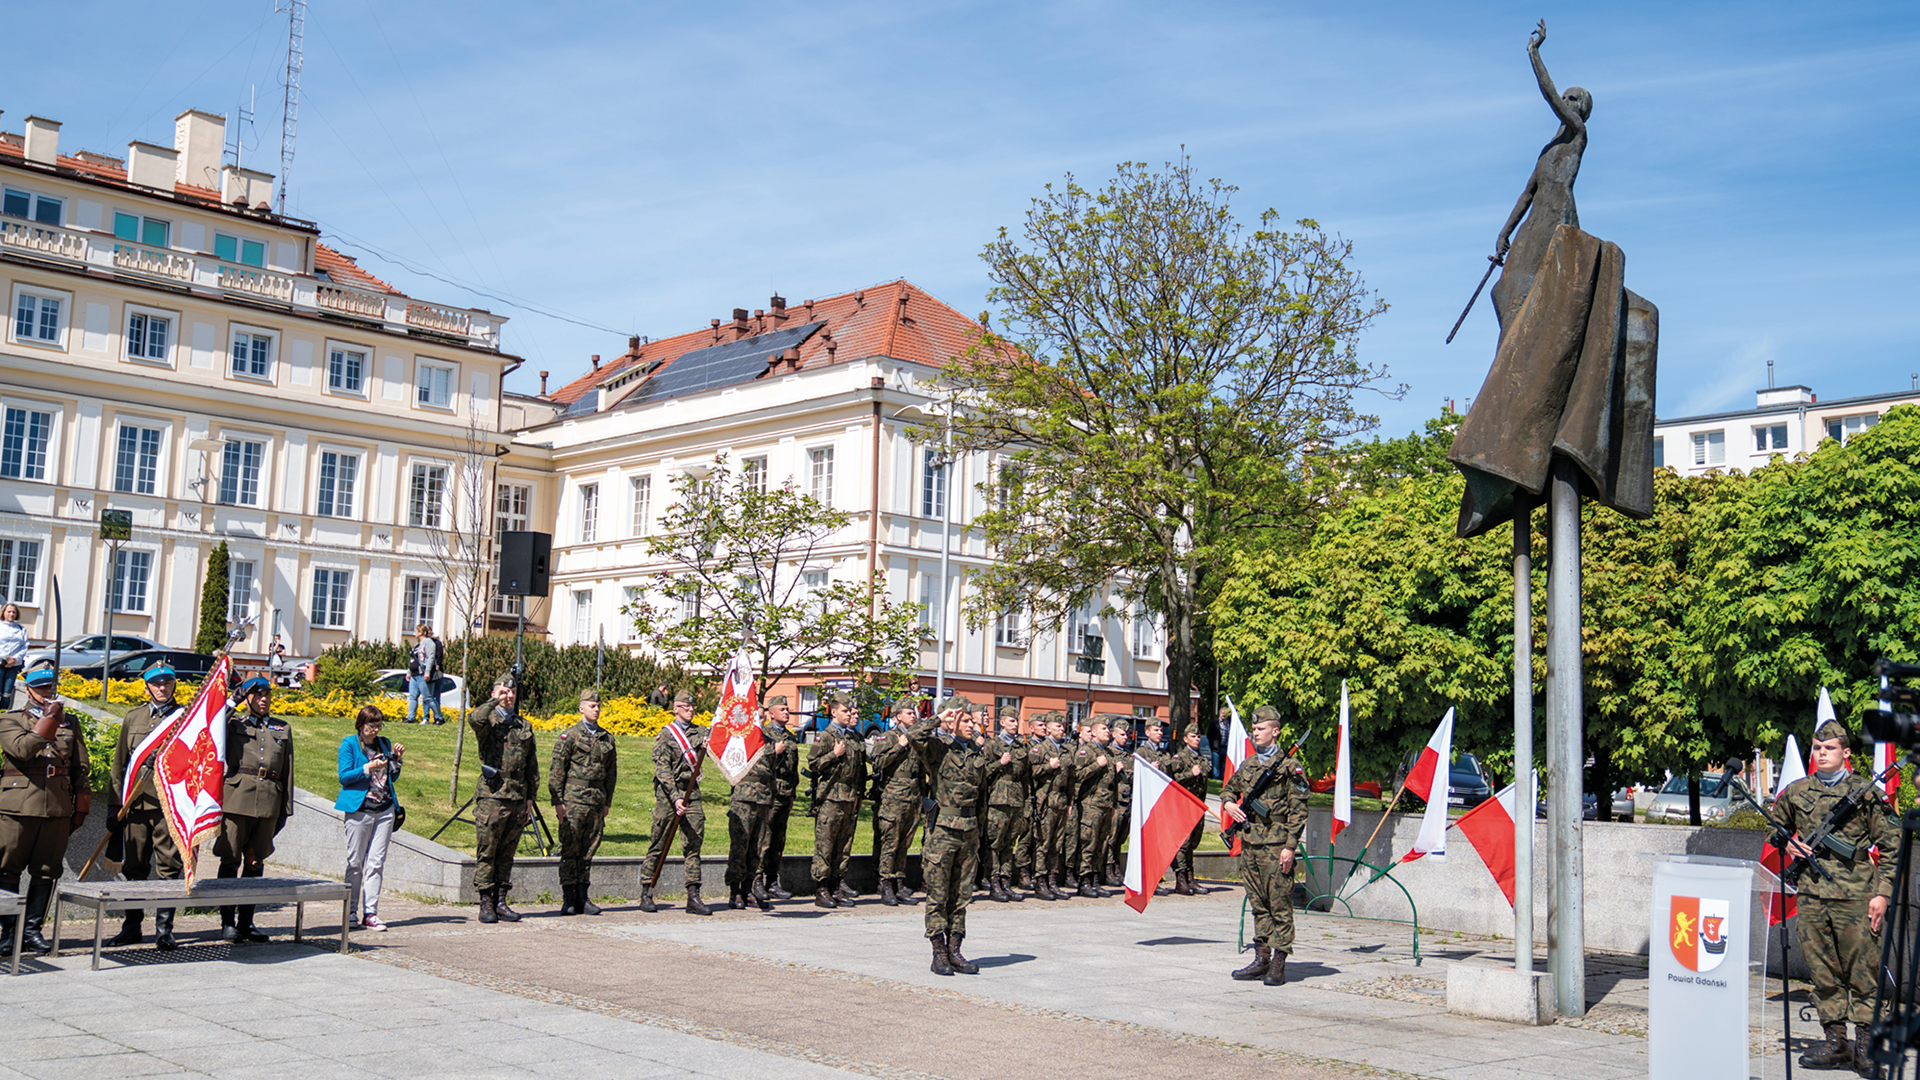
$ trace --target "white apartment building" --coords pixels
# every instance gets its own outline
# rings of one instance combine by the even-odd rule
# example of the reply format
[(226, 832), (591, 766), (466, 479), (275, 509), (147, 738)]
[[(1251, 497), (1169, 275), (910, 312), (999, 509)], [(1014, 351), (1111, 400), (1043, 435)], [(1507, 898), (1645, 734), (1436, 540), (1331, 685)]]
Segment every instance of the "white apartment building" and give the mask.
[[(317, 226), (269, 210), (270, 175), (223, 163), (224, 118), (195, 110), (178, 116), (172, 147), (133, 141), (123, 157), (59, 150), (60, 124), (29, 116), (21, 133), (0, 133), (0, 280), (8, 304), (0, 350), (0, 598), (19, 603), (31, 637), (46, 640), (55, 634), (50, 581), (60, 581), (66, 634), (99, 631), (111, 601), (114, 627), (183, 648), (192, 644), (206, 558), (219, 541), (230, 545), (231, 619), (259, 618), (242, 651), (262, 652), (276, 628), (296, 656), (355, 638), (396, 639), (421, 620), (443, 628), (449, 603), (433, 537), (491, 511), (480, 503), (501, 484), (524, 489), (527, 520), (548, 520), (540, 460), (510, 456), (501, 427), (501, 378), (521, 361), (500, 351), (501, 316), (408, 298), (322, 244)], [(111, 565), (97, 526), (104, 509), (130, 511), (134, 532)]]
[(1654, 465), (1666, 465), (1685, 475), (1699, 475), (1716, 470), (1748, 471), (1765, 465), (1776, 455), (1792, 456), (1811, 452), (1825, 437), (1844, 441), (1874, 425), (1887, 410), (1898, 404), (1920, 403), (1920, 376), (1913, 376), (1914, 385), (1909, 391), (1853, 397), (1821, 402), (1810, 387), (1795, 385), (1759, 390), (1754, 409), (1657, 420), (1654, 428)]

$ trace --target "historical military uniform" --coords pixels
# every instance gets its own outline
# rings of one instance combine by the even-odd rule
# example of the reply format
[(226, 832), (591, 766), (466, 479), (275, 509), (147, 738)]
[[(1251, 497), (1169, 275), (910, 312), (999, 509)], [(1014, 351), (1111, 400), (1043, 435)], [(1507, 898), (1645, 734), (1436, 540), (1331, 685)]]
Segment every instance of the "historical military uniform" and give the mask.
[(732, 789), (728, 810), (729, 850), (726, 877), (731, 908), (744, 908), (750, 899), (764, 911), (771, 909), (768, 895), (760, 881), (760, 860), (767, 848), (768, 835), (775, 804), (775, 774), (782, 764), (780, 759), (792, 756), (794, 749), (775, 736), (773, 723), (762, 723), (763, 745), (756, 758)]
[[(558, 820), (560, 852), (559, 876), (563, 895), (561, 914), (600, 915), (600, 909), (589, 897), (592, 858), (601, 842), (604, 824), (617, 782), (617, 748), (613, 735), (596, 722), (583, 718), (556, 739), (548, 780), (548, 792)], [(588, 690), (582, 693), (582, 703), (597, 702), (597, 692)]]
[(987, 759), (987, 840), (990, 898), (1001, 903), (1013, 899), (1008, 880), (1016, 874), (1015, 856), (1019, 824), (1026, 820), (1031, 771), (1028, 747), (1017, 735), (1004, 733), (981, 739)]
[(1277, 745), (1249, 756), (1223, 790), (1223, 801), (1239, 802), (1255, 788), (1267, 773), (1278, 771), (1256, 800), (1248, 800), (1241, 806), (1248, 816), (1244, 828), (1240, 870), (1255, 920), (1254, 944), (1256, 956), (1252, 964), (1235, 972), (1233, 977), (1246, 980), (1263, 978), (1268, 986), (1285, 983), (1285, 962), (1294, 944), (1293, 879), (1291, 872), (1281, 870), (1281, 852), (1298, 850), (1307, 819), (1306, 800), (1307, 781), (1300, 762), (1281, 753)]
[(966, 909), (971, 900), (976, 871), (979, 825), (987, 794), (987, 759), (978, 742), (941, 731), (937, 715), (924, 719), (908, 730), (909, 738), (920, 754), (937, 808), (921, 858), (928, 892), (924, 931), (932, 944), (932, 971), (937, 974), (977, 973), (977, 966), (965, 958), (960, 949), (966, 932)]
[[(538, 789), (537, 749), (532, 728), (518, 712), (490, 699), (469, 712), (466, 722), (475, 735), (482, 773), (477, 786), (474, 808), (476, 839), (475, 889), (480, 895), (480, 922), (519, 921), (520, 915), (508, 906), (514, 860), (523, 831), (529, 823), (531, 801)], [(501, 685), (514, 685), (503, 678)]]
[[(1212, 764), (1196, 749), (1188, 747), (1183, 740), (1166, 756), (1164, 769), (1176, 782), (1205, 804)], [(1204, 816), (1177, 851), (1172, 866), (1175, 878), (1174, 892), (1181, 895), (1200, 895), (1203, 890), (1194, 882), (1193, 867), (1193, 853), (1202, 836), (1207, 820)]]
[[(51, 951), (40, 933), (55, 884), (61, 873), (71, 831), (83, 821), (90, 809), (89, 763), (83, 735), (76, 721), (53, 701), (35, 702), (33, 692), (52, 694), (57, 677), (50, 663), (29, 669), (22, 678), (29, 692), (22, 708), (0, 715), (0, 752), (4, 752), (4, 766), (0, 768), (0, 888), (19, 893), (22, 871), (29, 875), (24, 915), (23, 948), (36, 954)], [(0, 920), (9, 948), (15, 928), (11, 916)]]
[(1069, 894), (1062, 886), (1068, 868), (1065, 861), (1071, 824), (1070, 817), (1075, 787), (1073, 771), (1073, 745), (1064, 739), (1057, 741), (1048, 736), (1031, 758), (1037, 811), (1036, 834), (1036, 895), (1045, 900), (1066, 899)]
[[(1817, 833), (1836, 805), (1850, 793), (1860, 794), (1858, 805), (1831, 834), (1854, 849), (1850, 859), (1823, 845), (1814, 855), (1833, 878), (1829, 881), (1808, 869), (1798, 879), (1798, 936), (1828, 1043), (1801, 1059), (1801, 1064), (1815, 1068), (1863, 1062), (1874, 1005), (1881, 947), (1879, 934), (1871, 931), (1868, 908), (1873, 896), (1891, 897), (1899, 832), (1896, 820), (1868, 776), (1842, 770), (1830, 783), (1813, 774), (1789, 784), (1773, 806), (1782, 824), (1804, 840)], [(1831, 720), (1815, 733), (1815, 739), (1847, 738), (1845, 728)], [(1845, 1035), (1847, 1021), (1855, 1024), (1856, 1041), (1850, 1050)], [(1876, 844), (1883, 856), (1877, 866), (1869, 855)]]
[(1130, 835), (1129, 830), (1133, 782), (1134, 752), (1130, 747), (1131, 721), (1121, 717), (1114, 722), (1115, 735), (1111, 744), (1112, 761), (1115, 767), (1115, 796), (1113, 809), (1109, 817), (1105, 842), (1105, 884), (1111, 887), (1124, 887), (1124, 851)]
[(1092, 741), (1079, 745), (1074, 754), (1075, 799), (1077, 825), (1079, 896), (1102, 899), (1106, 894), (1100, 885), (1106, 863), (1105, 852), (1108, 824), (1113, 811), (1118, 771), (1114, 764), (1114, 753), (1110, 744)]
[[(841, 891), (841, 869), (849, 852), (867, 784), (867, 762), (865, 745), (852, 728), (831, 724), (818, 737), (809, 754), (809, 769), (818, 784), (818, 811), (815, 824), (815, 852), (811, 870), (816, 888), (816, 906), (829, 907), (848, 902)], [(851, 705), (850, 697), (836, 691), (832, 704)], [(833, 753), (836, 747), (846, 748), (839, 755)]]
[(890, 906), (896, 905), (910, 893), (905, 883), (906, 860), (921, 813), (921, 801), (925, 794), (924, 772), (919, 753), (913, 748), (905, 730), (896, 728), (885, 733), (872, 754), (871, 766), (879, 796), (876, 812), (876, 863), (882, 901)]
[[(130, 709), (123, 719), (113, 759), (109, 803), (112, 810), (108, 828), (119, 835), (121, 872), (127, 881), (145, 881), (156, 872), (160, 880), (182, 880), (185, 864), (169, 829), (153, 783), (153, 754), (141, 766), (130, 798), (123, 808), (120, 803), (132, 754), (155, 730), (179, 718), (184, 706), (172, 701), (157, 705), (150, 700)], [(167, 908), (155, 910), (156, 945), (165, 952), (177, 947), (172, 935), (176, 909)], [(135, 944), (140, 941), (143, 912), (135, 910), (124, 913), (122, 930), (107, 944)], [(142, 674), (148, 685), (176, 677), (172, 667), (158, 662)]]
[[(293, 740), (289, 722), (268, 713), (255, 714), (250, 706), (254, 696), (270, 692), (269, 682), (257, 676), (238, 688), (245, 705), (228, 713), (226, 735), (226, 771), (222, 797), (222, 819), (212, 852), (219, 858), (218, 877), (262, 877), (265, 863), (274, 851), (274, 839), (293, 812)], [(223, 941), (264, 942), (270, 938), (253, 928), (254, 906), (222, 907)]]
[[(790, 899), (792, 895), (780, 882), (781, 867), (787, 846), (787, 828), (797, 794), (802, 746), (797, 735), (785, 726), (770, 722), (765, 727), (770, 750), (778, 743), (787, 745), (786, 752), (774, 756), (771, 775), (773, 798), (765, 847), (757, 864), (760, 871), (756, 879), (756, 896), (766, 895), (776, 899)], [(784, 695), (775, 695), (768, 703), (785, 705)]]
[[(676, 832), (681, 839), (687, 912), (704, 916), (709, 913), (700, 896), (702, 884), (701, 853), (705, 828), (704, 808), (698, 782), (709, 735), (708, 727), (676, 719), (657, 733), (652, 751), (654, 771), (654, 802), (648, 868), (660, 865), (672, 845)], [(651, 885), (643, 887), (641, 909), (652, 912), (655, 908)], [(688, 692), (682, 690), (676, 697), (676, 704), (693, 700)], [(682, 801), (684, 813), (675, 813), (674, 801)]]

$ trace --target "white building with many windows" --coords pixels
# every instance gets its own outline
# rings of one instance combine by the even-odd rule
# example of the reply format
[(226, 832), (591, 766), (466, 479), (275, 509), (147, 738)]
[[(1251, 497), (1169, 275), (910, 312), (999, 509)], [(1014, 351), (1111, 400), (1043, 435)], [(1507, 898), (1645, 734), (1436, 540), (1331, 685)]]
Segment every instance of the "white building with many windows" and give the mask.
[(1897, 404), (1920, 403), (1920, 376), (1913, 376), (1914, 386), (1907, 392), (1860, 396), (1820, 402), (1811, 388), (1798, 385), (1758, 390), (1755, 409), (1655, 420), (1654, 464), (1673, 468), (1684, 475), (1699, 475), (1715, 470), (1751, 470), (1767, 464), (1775, 455), (1791, 456), (1811, 452), (1825, 437), (1844, 441), (1874, 425), (1885, 412)]

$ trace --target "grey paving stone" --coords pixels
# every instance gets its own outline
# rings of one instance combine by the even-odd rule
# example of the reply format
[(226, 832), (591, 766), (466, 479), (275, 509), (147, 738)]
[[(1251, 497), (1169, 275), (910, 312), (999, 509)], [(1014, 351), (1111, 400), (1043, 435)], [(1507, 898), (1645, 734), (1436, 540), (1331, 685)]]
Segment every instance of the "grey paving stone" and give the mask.
[(220, 1045), (249, 1041), (254, 1037), (221, 1024), (184, 1019), (148, 1029), (113, 1033), (110, 1040), (129, 1049), (151, 1053), (189, 1047)]

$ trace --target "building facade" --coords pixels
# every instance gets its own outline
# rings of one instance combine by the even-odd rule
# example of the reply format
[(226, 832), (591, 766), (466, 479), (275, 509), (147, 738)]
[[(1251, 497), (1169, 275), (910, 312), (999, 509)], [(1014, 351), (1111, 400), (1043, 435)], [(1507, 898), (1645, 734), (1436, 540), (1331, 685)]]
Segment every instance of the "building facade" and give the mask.
[(1820, 402), (1811, 388), (1799, 385), (1758, 390), (1755, 409), (1655, 420), (1655, 466), (1669, 466), (1684, 475), (1699, 475), (1716, 470), (1749, 471), (1767, 464), (1776, 455), (1792, 456), (1811, 452), (1825, 437), (1844, 441), (1873, 426), (1886, 411), (1899, 404), (1920, 403), (1920, 376), (1913, 376), (1914, 385), (1906, 392), (1859, 396)]

